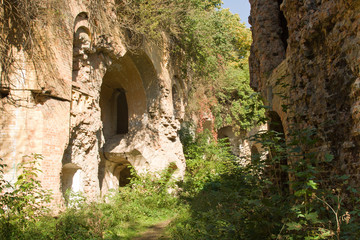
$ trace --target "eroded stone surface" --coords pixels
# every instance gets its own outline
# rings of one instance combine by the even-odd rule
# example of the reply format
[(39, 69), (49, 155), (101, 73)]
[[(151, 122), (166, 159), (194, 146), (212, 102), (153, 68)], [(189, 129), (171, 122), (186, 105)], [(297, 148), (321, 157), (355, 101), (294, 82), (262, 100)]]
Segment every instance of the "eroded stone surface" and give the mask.
[[(320, 141), (314, 147), (320, 152), (328, 151), (335, 156), (334, 169), (340, 170), (351, 175), (353, 180), (358, 181), (360, 177), (358, 165), (359, 157), (359, 118), (358, 109), (359, 103), (358, 92), (360, 52), (360, 1), (352, 0), (328, 1), (324, 0), (280, 1), (251, 0), (251, 21), (254, 41), (250, 58), (252, 86), (263, 94), (267, 102), (281, 117), (285, 131), (294, 123), (301, 129), (315, 127)], [(278, 22), (279, 10), (285, 16), (288, 33), (286, 52), (280, 47), (281, 31), (285, 28)], [(290, 108), (287, 112), (283, 112), (281, 105), (286, 105)]]
[[(124, 170), (129, 164), (138, 172), (153, 172), (163, 170), (173, 163), (172, 167), (176, 168), (175, 177), (182, 178), (185, 170), (185, 162), (181, 144), (177, 133), (184, 115), (185, 93), (186, 86), (175, 74), (178, 70), (169, 52), (163, 51), (147, 42), (135, 53), (126, 48), (124, 35), (119, 28), (111, 4), (102, 6), (104, 15), (109, 16), (96, 26), (90, 22), (91, 6), (87, 5), (87, 1), (63, 0), (60, 4), (69, 7), (61, 13), (73, 20), (43, 28), (48, 22), (38, 21), (36, 27), (38, 31), (35, 35), (48, 41), (40, 42), (40, 47), (35, 49), (42, 57), (34, 61), (21, 49), (16, 52), (19, 67), (10, 78), (9, 88), (10, 94), (1, 98), (1, 111), (0, 122), (2, 129), (0, 140), (0, 155), (9, 166), (7, 170), (7, 178), (15, 180), (16, 176), (16, 164), (22, 161), (22, 155), (33, 153), (43, 154), (44, 158), (41, 164), (43, 186), (53, 190), (55, 202), (62, 203), (65, 190), (83, 191), (89, 199), (93, 199), (122, 184)], [(45, 66), (39, 71), (35, 71), (35, 66)]]

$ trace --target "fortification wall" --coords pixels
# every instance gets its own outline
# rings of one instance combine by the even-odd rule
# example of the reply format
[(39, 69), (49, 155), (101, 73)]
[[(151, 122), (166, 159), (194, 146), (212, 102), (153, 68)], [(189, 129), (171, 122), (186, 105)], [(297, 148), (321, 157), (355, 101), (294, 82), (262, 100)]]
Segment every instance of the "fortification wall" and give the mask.
[(17, 164), (30, 159), (22, 156), (34, 153), (41, 154), (44, 158), (40, 163), (40, 168), (43, 172), (40, 177), (45, 188), (53, 190), (54, 203), (62, 203), (64, 194), (67, 189), (84, 192), (90, 200), (124, 184), (124, 176), (128, 175), (127, 166), (132, 165), (137, 172), (158, 171), (170, 166), (175, 169), (175, 176), (180, 178), (184, 175), (185, 163), (181, 144), (177, 134), (182, 120), (186, 91), (186, 82), (176, 76), (178, 70), (167, 49), (165, 40), (163, 49), (144, 40), (136, 52), (129, 50), (128, 36), (117, 21), (114, 6), (111, 1), (101, 7), (101, 11), (92, 4), (97, 1), (60, 0), (38, 4), (40, 14), (32, 24), (34, 43), (30, 50), (8, 43), (16, 62), (9, 69), (1, 68), (2, 73), (0, 108), (2, 113), (0, 117), (1, 132), (0, 139), (0, 156), (8, 166), (6, 170), (6, 177), (14, 182), (18, 173)]
[[(283, 1), (249, 0), (252, 6), (250, 21), (252, 25), (253, 41), (250, 60), (251, 72), (251, 80), (253, 88), (261, 92), (267, 102), (281, 118), (285, 130), (291, 126), (301, 129), (316, 127), (319, 140), (316, 146), (318, 152), (323, 153), (327, 151), (334, 155), (335, 160), (329, 168), (333, 171), (350, 174), (354, 182), (359, 182), (359, 143), (359, 89), (360, 73), (359, 69), (360, 55), (360, 2), (355, 0), (326, 1), (326, 0)], [(289, 108), (285, 113), (280, 105), (285, 105)], [(274, 84), (281, 90), (280, 92), (274, 90)]]

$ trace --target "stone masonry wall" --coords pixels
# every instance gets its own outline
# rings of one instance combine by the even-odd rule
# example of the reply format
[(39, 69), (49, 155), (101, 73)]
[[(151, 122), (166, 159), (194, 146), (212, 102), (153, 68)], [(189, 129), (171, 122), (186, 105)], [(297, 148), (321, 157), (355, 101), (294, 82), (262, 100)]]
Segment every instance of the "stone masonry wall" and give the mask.
[[(150, 43), (145, 41), (136, 52), (128, 51), (125, 34), (119, 27), (111, 1), (101, 7), (101, 12), (87, 1), (69, 0), (43, 2), (42, 10), (48, 18), (38, 18), (34, 27), (34, 34), (38, 44), (32, 49), (35, 54), (31, 55), (24, 49), (14, 48), (17, 69), (13, 69), (8, 82), (1, 82), (0, 117), (1, 132), (0, 137), (0, 156), (8, 166), (6, 173), (6, 178), (15, 181), (17, 173), (17, 164), (28, 159), (22, 156), (34, 153), (41, 154), (45, 158), (39, 163), (43, 173), (41, 179), (44, 187), (53, 191), (54, 203), (63, 203), (64, 195), (67, 189), (83, 193), (90, 199), (94, 199), (105, 193), (110, 189), (119, 187), (123, 169), (131, 164), (137, 172), (154, 172), (170, 167), (175, 168), (175, 177), (182, 178), (185, 170), (185, 161), (180, 141), (177, 132), (183, 117), (186, 92), (186, 82), (178, 78), (176, 60), (170, 58), (170, 53)], [(118, 124), (119, 119), (126, 122)], [(0, 74), (5, 74), (2, 68)]]
[[(359, 123), (359, 113), (360, 51), (360, 2), (356, 0), (342, 0), (334, 1), (320, 0), (284, 1), (276, 8), (279, 1), (251, 0), (251, 22), (254, 42), (250, 59), (252, 86), (263, 94), (268, 103), (281, 117), (285, 129), (295, 123), (299, 128), (316, 127), (320, 140), (316, 146), (319, 152), (323, 153), (327, 150), (335, 156), (335, 162), (329, 167), (329, 171), (337, 171), (351, 175), (354, 184), (360, 180), (359, 163), (360, 152)], [(275, 93), (272, 88), (270, 78), (275, 78), (273, 73), (286, 66), (286, 72), (275, 77), (276, 87), (285, 86), (287, 87), (280, 93), (289, 98), (286, 100), (274, 100), (269, 92)], [(288, 33), (286, 48), (286, 61), (283, 49), (279, 47), (280, 32), (286, 30), (283, 25), (278, 23), (280, 10), (286, 20), (286, 26)], [(285, 113), (280, 110), (282, 104), (286, 104), (291, 108)], [(285, 62), (278, 67), (281, 61)]]

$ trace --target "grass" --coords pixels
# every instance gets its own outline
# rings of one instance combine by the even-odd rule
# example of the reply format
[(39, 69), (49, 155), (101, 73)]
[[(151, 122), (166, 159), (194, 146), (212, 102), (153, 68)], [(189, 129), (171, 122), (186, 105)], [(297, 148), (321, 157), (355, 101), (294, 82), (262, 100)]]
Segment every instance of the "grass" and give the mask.
[[(336, 201), (342, 196), (337, 197), (333, 191), (328, 192), (315, 186), (312, 175), (311, 181), (297, 181), (298, 189), (294, 194), (281, 192), (279, 188), (265, 172), (258, 165), (240, 166), (230, 153), (225, 143), (209, 141), (206, 135), (203, 139), (191, 140), (186, 146), (187, 169), (184, 181), (175, 184), (171, 179), (171, 171), (164, 171), (158, 179), (152, 175), (133, 177), (130, 184), (108, 195), (105, 201), (87, 203), (79, 196), (77, 202), (70, 203), (69, 208), (56, 218), (48, 216), (29, 217), (34, 208), (27, 207), (11, 216), (9, 211), (0, 213), (0, 238), (5, 239), (112, 239), (132, 239), (158, 223), (173, 218), (166, 232), (170, 239), (179, 240), (214, 239), (295, 239), (359, 239), (360, 235), (359, 218), (360, 212), (356, 207), (360, 201), (355, 193), (359, 191), (353, 188), (353, 199), (347, 199), (346, 205)], [(8, 203), (24, 202), (22, 191), (17, 195), (11, 195)], [(324, 201), (338, 210), (338, 214), (341, 218), (334, 219), (333, 215), (325, 205)], [(314, 169), (310, 163), (307, 169), (302, 162), (297, 174), (309, 173), (308, 168)], [(169, 193), (168, 188), (181, 189), (176, 197)], [(28, 189), (39, 193), (36, 181), (34, 186)], [(341, 231), (336, 228), (335, 220), (339, 220)], [(24, 217), (17, 216), (20, 212)]]

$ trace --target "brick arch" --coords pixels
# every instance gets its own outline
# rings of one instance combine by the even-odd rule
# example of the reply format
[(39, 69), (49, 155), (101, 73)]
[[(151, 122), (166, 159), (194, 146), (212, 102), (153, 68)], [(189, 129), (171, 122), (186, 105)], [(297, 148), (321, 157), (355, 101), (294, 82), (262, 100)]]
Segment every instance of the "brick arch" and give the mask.
[(76, 164), (72, 163), (68, 163), (63, 166), (61, 173), (61, 187), (64, 199), (66, 196), (65, 197), (67, 190), (71, 190), (73, 192), (82, 192), (83, 190), (82, 182), (83, 174), (81, 167)]

